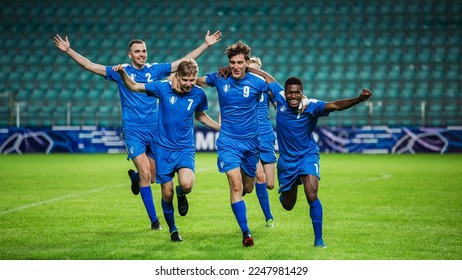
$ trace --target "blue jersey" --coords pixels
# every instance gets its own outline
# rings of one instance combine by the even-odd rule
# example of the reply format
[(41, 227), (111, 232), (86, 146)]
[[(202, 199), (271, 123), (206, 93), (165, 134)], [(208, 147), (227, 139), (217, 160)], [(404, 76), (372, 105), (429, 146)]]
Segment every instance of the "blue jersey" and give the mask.
[[(157, 128), (157, 99), (149, 97), (144, 94), (135, 93), (128, 90), (125, 86), (118, 72), (112, 70), (112, 66), (106, 66), (106, 80), (117, 82), (122, 110), (122, 126), (134, 128), (141, 127), (153, 129)], [(148, 83), (162, 79), (168, 76), (171, 71), (171, 63), (161, 63), (157, 64), (147, 64), (141, 69), (136, 69), (131, 65), (128, 64), (124, 65), (125, 70), (130, 77), (135, 81), (141, 83)]]
[(194, 111), (204, 111), (208, 109), (207, 100), (204, 90), (197, 86), (193, 87), (191, 91), (185, 94), (179, 95), (173, 91), (170, 82), (166, 81), (156, 81), (145, 85), (146, 89), (146, 93), (150, 96), (159, 98), (158, 131), (156, 141), (163, 149), (178, 150), (178, 149), (195, 148), (194, 125)]
[(319, 153), (319, 148), (313, 137), (312, 133), (317, 124), (319, 116), (320, 117), (329, 115), (324, 110), (325, 106), (327, 102), (314, 99), (309, 99), (309, 104), (303, 113), (298, 110), (290, 108), (283, 96), (284, 90), (276, 81), (269, 84), (270, 89), (275, 95), (275, 99), (277, 103), (276, 126), (277, 138), (280, 155), (285, 161), (299, 161), (308, 154), (315, 154)]
[(220, 136), (226, 136), (235, 140), (250, 140), (258, 138), (258, 132), (257, 109), (259, 103), (260, 95), (268, 90), (268, 86), (263, 78), (251, 73), (247, 73), (241, 80), (236, 80), (231, 76), (226, 79), (217, 77), (217, 72), (211, 74), (207, 74), (206, 80), (207, 84), (216, 88), (220, 105), (221, 123)]
[(271, 119), (270, 118), (269, 111), (270, 107), (273, 107), (273, 101), (270, 97), (267, 91), (261, 95), (258, 110), (257, 116), (258, 120), (259, 130), (260, 142), (269, 141), (275, 141), (276, 139), (273, 128)]

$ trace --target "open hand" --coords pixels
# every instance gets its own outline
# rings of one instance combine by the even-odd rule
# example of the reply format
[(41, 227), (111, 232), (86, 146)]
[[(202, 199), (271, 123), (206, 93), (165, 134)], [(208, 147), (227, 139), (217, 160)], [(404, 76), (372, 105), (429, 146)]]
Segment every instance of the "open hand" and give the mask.
[(54, 42), (56, 47), (62, 51), (65, 52), (70, 49), (70, 43), (66, 34), (65, 39), (65, 40), (62, 39), (59, 34), (56, 34), (54, 38)]
[(216, 32), (211, 35), (210, 36), (210, 31), (208, 30), (206, 35), (205, 37), (205, 41), (209, 47), (215, 44), (221, 40), (221, 31), (217, 30)]

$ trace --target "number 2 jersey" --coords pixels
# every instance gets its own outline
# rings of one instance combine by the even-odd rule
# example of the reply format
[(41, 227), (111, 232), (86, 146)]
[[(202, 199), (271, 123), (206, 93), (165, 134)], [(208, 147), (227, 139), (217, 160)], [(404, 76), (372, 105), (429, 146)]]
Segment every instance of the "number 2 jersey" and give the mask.
[[(106, 80), (113, 81), (117, 83), (119, 89), (119, 93), (122, 111), (122, 126), (129, 128), (138, 128), (157, 129), (157, 112), (158, 108), (157, 99), (141, 94), (129, 91), (125, 86), (118, 72), (112, 70), (112, 66), (106, 66)], [(135, 81), (141, 83), (147, 83), (160, 80), (167, 77), (171, 71), (171, 63), (157, 63), (151, 64), (147, 63), (143, 69), (135, 69), (132, 65), (128, 64), (124, 65), (125, 70), (130, 77)]]

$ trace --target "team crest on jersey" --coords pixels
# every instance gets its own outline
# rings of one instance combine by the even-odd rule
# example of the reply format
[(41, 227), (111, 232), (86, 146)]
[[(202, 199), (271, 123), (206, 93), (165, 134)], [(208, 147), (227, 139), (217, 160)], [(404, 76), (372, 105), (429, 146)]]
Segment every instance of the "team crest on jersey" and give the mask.
[(227, 84), (225, 85), (224, 85), (223, 89), (226, 94), (229, 90), (230, 88), (230, 86), (231, 85)]
[(177, 97), (173, 96), (169, 98), (169, 101), (172, 105), (175, 104), (176, 100), (177, 102)]
[(128, 151), (129, 151), (130, 154), (133, 154), (134, 152), (134, 147), (132, 146), (130, 147), (126, 146)]
[(287, 108), (284, 104), (284, 106), (281, 106), (280, 110), (279, 108), (280, 112), (284, 112), (288, 109)]

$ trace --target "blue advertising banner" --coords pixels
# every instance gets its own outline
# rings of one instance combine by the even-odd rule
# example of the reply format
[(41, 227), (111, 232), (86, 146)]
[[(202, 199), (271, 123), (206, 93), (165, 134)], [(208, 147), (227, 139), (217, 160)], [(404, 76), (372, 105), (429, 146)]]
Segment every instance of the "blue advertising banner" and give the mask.
[[(409, 153), (462, 153), (462, 127), (444, 127), (440, 128), (422, 127), (399, 127), (377, 126), (367, 126), (358, 128), (317, 127), (314, 132), (314, 136), (317, 141), (322, 153), (369, 153), (373, 154), (386, 153), (396, 154)], [(103, 127), (87, 126), (57, 126), (45, 128), (0, 128), (0, 154), (47, 153), (126, 153), (121, 129), (110, 130)], [(219, 133), (204, 127), (195, 127), (196, 151), (216, 151), (216, 140)]]
[(412, 154), (417, 153), (462, 153), (462, 127), (446, 127), (442, 128), (426, 127), (399, 127), (377, 126), (366, 126), (359, 128), (344, 128), (318, 127), (315, 131), (315, 135), (321, 152), (329, 153), (384, 153), (399, 154), (408, 153)]
[(0, 129), (0, 154), (46, 153), (125, 153), (125, 146), (122, 137), (121, 130), (108, 130), (104, 128), (92, 126), (57, 126), (45, 128), (4, 128)]

